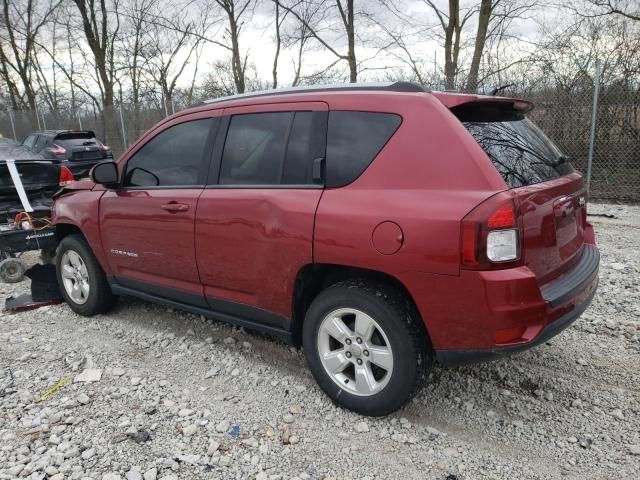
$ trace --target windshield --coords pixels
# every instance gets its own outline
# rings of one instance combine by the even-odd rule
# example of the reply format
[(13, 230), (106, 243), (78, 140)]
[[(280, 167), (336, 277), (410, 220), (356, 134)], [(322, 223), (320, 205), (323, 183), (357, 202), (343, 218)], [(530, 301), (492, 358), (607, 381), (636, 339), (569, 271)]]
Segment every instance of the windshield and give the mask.
[(548, 181), (571, 173), (573, 169), (568, 160), (545, 134), (528, 118), (505, 121), (483, 122), (472, 121), (463, 121), (464, 125), (487, 154), (509, 187), (514, 188)]

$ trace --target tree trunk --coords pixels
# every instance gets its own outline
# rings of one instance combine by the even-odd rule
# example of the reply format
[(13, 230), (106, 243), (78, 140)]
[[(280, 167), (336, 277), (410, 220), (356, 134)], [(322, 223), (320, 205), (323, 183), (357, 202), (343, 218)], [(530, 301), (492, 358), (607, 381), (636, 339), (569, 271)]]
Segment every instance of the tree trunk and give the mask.
[(482, 0), (479, 13), (478, 26), (472, 60), (466, 86), (466, 90), (470, 92), (476, 92), (478, 85), (478, 79), (479, 69), (482, 58), (487, 36), (488, 28), (493, 11), (493, 0)]
[(350, 82), (353, 83), (357, 82), (357, 66), (355, 48), (355, 39), (354, 16), (354, 0), (347, 0), (347, 15), (348, 21), (346, 27), (348, 39), (348, 60), (350, 75)]
[(449, 20), (445, 30), (445, 65), (444, 69), (445, 77), (445, 90), (451, 90), (455, 88), (455, 79), (458, 67), (457, 62), (458, 60), (460, 28), (460, 9), (459, 0), (449, 0)]
[(281, 46), (280, 20), (280, 6), (278, 2), (275, 2), (275, 11), (276, 33), (276, 48), (273, 65), (272, 76), (273, 81), (272, 84), (272, 88), (277, 88), (278, 82), (278, 63)]

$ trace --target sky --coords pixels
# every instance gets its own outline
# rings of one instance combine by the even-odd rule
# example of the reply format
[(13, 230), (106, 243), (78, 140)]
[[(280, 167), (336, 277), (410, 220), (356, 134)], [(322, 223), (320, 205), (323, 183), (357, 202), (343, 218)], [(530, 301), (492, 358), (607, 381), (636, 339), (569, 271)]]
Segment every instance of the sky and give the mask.
[[(240, 40), (242, 53), (248, 53), (250, 62), (254, 65), (260, 79), (270, 82), (275, 49), (274, 6), (268, 2), (263, 2), (255, 11), (251, 22), (244, 25)], [(366, 26), (365, 20), (360, 18), (356, 28), (361, 41), (357, 42), (356, 51), (358, 61), (365, 60), (364, 69), (359, 76), (362, 80), (379, 78), (384, 75), (384, 68), (402, 65), (391, 56), (380, 52), (379, 45), (385, 41), (377, 28)], [(533, 38), (539, 32), (539, 21), (556, 21), (559, 15), (558, 9), (547, 7), (528, 14), (528, 18), (516, 21), (512, 26), (512, 31), (522, 38)], [(412, 53), (431, 64), (435, 61), (441, 70), (443, 63), (443, 52), (442, 41), (426, 37), (412, 45)], [(437, 18), (422, 0), (404, 0), (402, 12), (422, 25), (435, 26), (434, 32), (438, 32), (442, 29), (436, 24)], [(389, 28), (408, 32), (415, 29), (409, 25), (400, 21), (392, 14), (380, 7), (378, 1), (366, 0), (356, 1), (356, 7), (371, 12)], [(314, 41), (313, 46), (305, 55), (303, 73), (309, 74), (322, 69), (337, 59), (334, 55)], [(288, 86), (294, 78), (294, 59), (296, 55), (295, 49), (285, 49), (280, 53), (278, 72), (280, 86)], [(208, 45), (203, 50), (204, 67), (225, 56), (226, 52), (218, 46)], [(337, 45), (336, 50), (346, 53), (346, 37), (328, 32), (322, 35), (331, 40), (331, 45)], [(180, 84), (185, 85), (192, 79), (192, 65), (184, 71)], [(476, 23), (474, 18), (466, 27), (468, 34), (476, 30)], [(462, 5), (470, 5), (478, 2), (463, 0)], [(440, 0), (439, 4), (445, 5), (448, 0)], [(470, 56), (470, 49), (461, 54)], [(341, 66), (346, 69), (346, 61)]]

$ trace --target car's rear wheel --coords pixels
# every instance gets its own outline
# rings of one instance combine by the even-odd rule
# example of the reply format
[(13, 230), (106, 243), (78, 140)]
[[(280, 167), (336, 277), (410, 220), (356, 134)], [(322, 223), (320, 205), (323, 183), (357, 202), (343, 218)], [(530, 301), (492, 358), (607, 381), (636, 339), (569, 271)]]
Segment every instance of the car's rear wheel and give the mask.
[(64, 238), (59, 244), (56, 259), (56, 266), (59, 288), (65, 300), (72, 310), (81, 315), (90, 316), (108, 311), (114, 304), (117, 299), (112, 293), (104, 273), (93, 253), (83, 237), (79, 235), (71, 235)]
[(365, 280), (340, 282), (326, 289), (315, 298), (307, 313), (303, 327), (303, 345), (311, 371), (322, 389), (338, 404), (362, 414), (377, 416), (389, 414), (404, 405), (418, 391), (430, 362), (427, 339), (422, 326), (412, 313), (405, 298), (398, 292), (386, 286), (369, 283)]

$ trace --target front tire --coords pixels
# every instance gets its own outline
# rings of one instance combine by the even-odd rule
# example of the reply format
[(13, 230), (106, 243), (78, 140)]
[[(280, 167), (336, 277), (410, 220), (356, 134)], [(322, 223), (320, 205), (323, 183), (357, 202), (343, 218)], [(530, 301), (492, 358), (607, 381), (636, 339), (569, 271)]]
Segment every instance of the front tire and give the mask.
[(426, 370), (431, 364), (427, 339), (420, 319), (413, 314), (404, 296), (389, 286), (371, 283), (366, 280), (353, 280), (338, 283), (324, 290), (315, 298), (307, 312), (303, 327), (303, 344), (306, 358), (313, 375), (320, 386), (335, 402), (358, 413), (373, 416), (381, 416), (394, 412), (410, 400), (419, 390), (425, 377)]
[(117, 298), (113, 294), (107, 281), (105, 274), (86, 241), (81, 235), (69, 235), (60, 242), (56, 256), (56, 269), (59, 288), (66, 302), (74, 312), (84, 316), (91, 316), (108, 311), (115, 303)]

